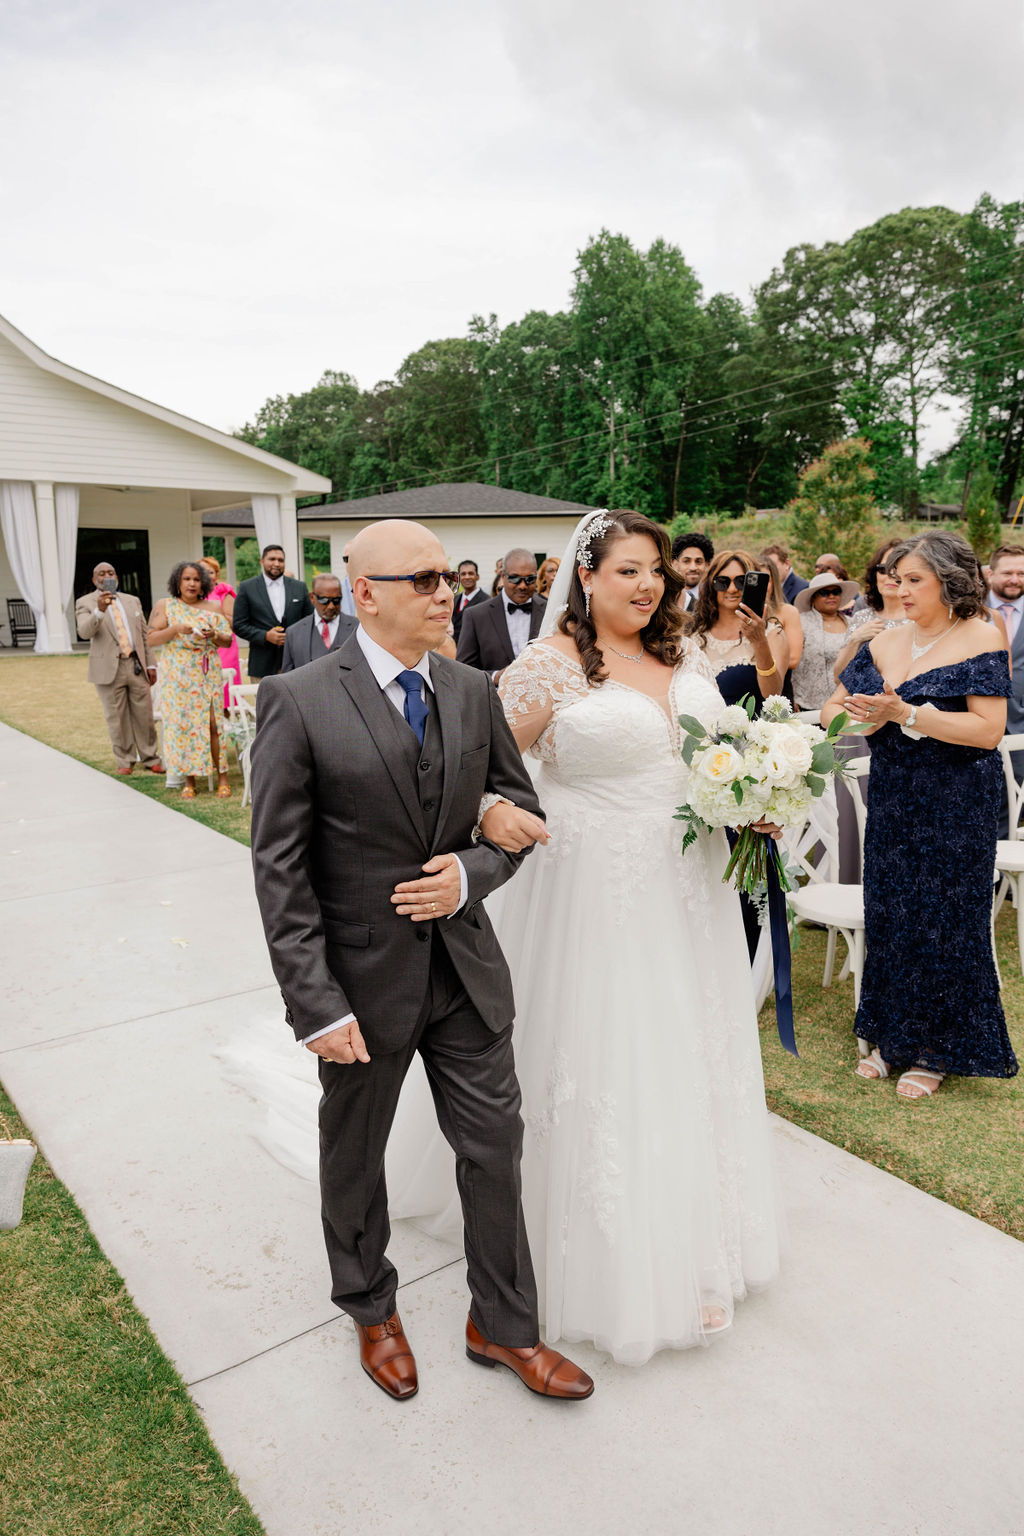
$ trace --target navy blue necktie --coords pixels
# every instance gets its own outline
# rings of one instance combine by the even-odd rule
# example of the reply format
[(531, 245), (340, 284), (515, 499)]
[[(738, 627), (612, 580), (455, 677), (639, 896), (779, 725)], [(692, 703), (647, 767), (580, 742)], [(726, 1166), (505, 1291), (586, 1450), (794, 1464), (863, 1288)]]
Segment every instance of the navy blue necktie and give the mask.
[(424, 738), (425, 725), (429, 712), (422, 695), (424, 679), (418, 671), (404, 670), (398, 674), (397, 680), (405, 692), (404, 716), (422, 745)]

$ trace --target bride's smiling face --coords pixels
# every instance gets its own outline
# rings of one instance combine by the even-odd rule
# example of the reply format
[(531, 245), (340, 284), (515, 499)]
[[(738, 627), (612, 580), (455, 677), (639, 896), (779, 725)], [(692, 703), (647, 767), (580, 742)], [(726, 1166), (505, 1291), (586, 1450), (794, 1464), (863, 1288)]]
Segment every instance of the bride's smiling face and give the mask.
[(597, 569), (591, 572), (581, 568), (580, 576), (585, 592), (589, 586), (591, 597), (591, 615), (595, 628), (624, 633), (638, 632), (646, 628), (661, 602), (665, 589), (664, 569), (659, 549), (654, 540), (644, 534), (633, 534), (616, 540)]

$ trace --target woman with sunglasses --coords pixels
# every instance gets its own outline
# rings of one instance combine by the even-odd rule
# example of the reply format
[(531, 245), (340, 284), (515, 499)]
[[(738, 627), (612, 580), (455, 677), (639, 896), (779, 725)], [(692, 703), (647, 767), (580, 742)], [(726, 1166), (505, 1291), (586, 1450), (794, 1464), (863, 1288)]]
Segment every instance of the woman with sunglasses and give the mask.
[(693, 610), (690, 632), (707, 657), (720, 693), (728, 704), (738, 703), (748, 695), (754, 698), (757, 713), (765, 697), (782, 693), (790, 661), (789, 648), (781, 621), (776, 617), (762, 618), (741, 601), (745, 574), (760, 569), (750, 554), (743, 550), (723, 551), (714, 557)]
[(842, 611), (857, 595), (857, 584), (851, 580), (841, 580), (829, 569), (823, 569), (796, 597), (795, 606), (800, 615), (804, 643), (801, 659), (793, 673), (794, 698), (799, 708), (812, 711), (819, 710), (835, 689), (834, 670), (837, 658), (847, 642), (852, 622)]

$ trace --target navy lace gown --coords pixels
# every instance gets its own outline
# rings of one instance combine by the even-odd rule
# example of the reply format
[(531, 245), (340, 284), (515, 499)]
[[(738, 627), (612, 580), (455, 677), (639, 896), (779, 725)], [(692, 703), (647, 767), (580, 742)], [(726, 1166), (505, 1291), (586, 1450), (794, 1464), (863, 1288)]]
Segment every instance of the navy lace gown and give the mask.
[[(866, 958), (855, 1033), (875, 1045), (885, 1061), (901, 1071), (914, 1066), (964, 1076), (1012, 1077), (1018, 1069), (1006, 1028), (992, 952), (990, 930), (995, 849), (1003, 788), (999, 752), (910, 738), (891, 722), (867, 738), (871, 751), (864, 872)], [(1001, 650), (922, 672), (895, 690), (906, 703), (928, 703), (943, 711), (965, 710), (967, 695), (1007, 697), (1012, 693), (1006, 653)], [(882, 694), (884, 682), (866, 644), (844, 670), (841, 681), (851, 693)]]

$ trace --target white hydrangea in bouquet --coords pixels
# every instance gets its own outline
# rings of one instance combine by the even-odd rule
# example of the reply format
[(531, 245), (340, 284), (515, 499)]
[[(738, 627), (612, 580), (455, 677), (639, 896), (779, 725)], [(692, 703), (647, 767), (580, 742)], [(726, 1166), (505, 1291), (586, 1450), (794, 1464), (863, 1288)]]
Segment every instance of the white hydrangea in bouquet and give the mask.
[(724, 707), (708, 726), (688, 715), (679, 716), (684, 737), (681, 755), (691, 771), (686, 804), (677, 809), (675, 818), (685, 822), (684, 852), (706, 828), (733, 827), (739, 833), (722, 880), (752, 897), (763, 910), (770, 863), (774, 863), (782, 890), (792, 889), (775, 841), (755, 831), (752, 824), (767, 821), (783, 826), (803, 824), (813, 799), (822, 795), (830, 778), (844, 774), (843, 760), (837, 753), (837, 738), (848, 718), (842, 713), (825, 730), (816, 724), (802, 723), (787, 699), (777, 694), (766, 699), (759, 717), (754, 719), (755, 700), (748, 696), (741, 704)]

